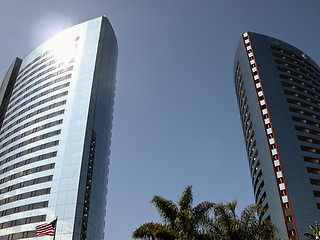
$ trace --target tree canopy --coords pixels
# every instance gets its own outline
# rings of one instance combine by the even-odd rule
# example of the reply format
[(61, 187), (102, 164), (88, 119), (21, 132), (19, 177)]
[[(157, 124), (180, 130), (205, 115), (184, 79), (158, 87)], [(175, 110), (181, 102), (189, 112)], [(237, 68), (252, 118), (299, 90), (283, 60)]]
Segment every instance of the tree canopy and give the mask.
[(143, 224), (134, 231), (132, 237), (136, 239), (163, 240), (248, 240), (273, 239), (276, 229), (273, 223), (269, 220), (264, 218), (264, 210), (261, 205), (253, 204), (244, 209), (239, 217), (236, 212), (237, 201), (224, 204), (224, 203), (217, 204), (206, 201), (200, 203), (193, 208), (193, 201), (192, 186), (187, 186), (176, 203), (159, 195), (155, 195), (150, 202), (154, 204), (163, 220), (163, 223), (155, 223), (151, 222)]

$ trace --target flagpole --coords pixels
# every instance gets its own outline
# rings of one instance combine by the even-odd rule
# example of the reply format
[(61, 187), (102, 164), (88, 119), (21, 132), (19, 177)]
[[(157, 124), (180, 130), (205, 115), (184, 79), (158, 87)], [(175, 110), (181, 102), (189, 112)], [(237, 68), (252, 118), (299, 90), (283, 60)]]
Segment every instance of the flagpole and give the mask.
[(55, 240), (56, 231), (58, 218), (57, 216), (56, 221), (56, 222), (54, 230), (53, 240)]

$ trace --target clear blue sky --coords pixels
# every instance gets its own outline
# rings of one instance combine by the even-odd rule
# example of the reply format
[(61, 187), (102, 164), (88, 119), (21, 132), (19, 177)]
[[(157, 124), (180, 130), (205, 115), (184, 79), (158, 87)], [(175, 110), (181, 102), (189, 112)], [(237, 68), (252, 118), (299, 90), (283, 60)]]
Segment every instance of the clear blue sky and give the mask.
[(236, 48), (242, 32), (253, 31), (281, 39), (301, 49), (311, 56), (316, 62), (320, 63), (319, 45), (320, 41), (320, 0), (281, 0), (258, 1), (250, 0), (69, 0), (56, 0), (52, 1), (38, 0), (0, 0), (0, 78), (2, 79), (13, 59), (17, 56), (23, 58), (34, 48), (60, 29), (64, 29), (81, 22), (104, 15), (109, 18), (117, 35), (119, 50), (116, 93), (108, 193), (106, 240), (129, 240), (134, 229), (145, 222), (160, 220), (156, 211), (149, 201), (155, 193), (176, 201), (186, 185), (193, 185), (196, 204), (202, 201), (222, 202), (238, 200), (240, 210), (254, 201), (247, 159), (233, 83), (233, 60)]

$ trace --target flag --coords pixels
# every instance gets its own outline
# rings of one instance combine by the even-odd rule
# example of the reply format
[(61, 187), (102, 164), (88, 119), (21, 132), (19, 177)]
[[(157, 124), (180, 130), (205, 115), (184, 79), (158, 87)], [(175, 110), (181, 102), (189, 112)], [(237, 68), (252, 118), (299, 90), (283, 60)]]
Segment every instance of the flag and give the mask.
[(49, 223), (42, 224), (35, 227), (36, 229), (36, 233), (37, 233), (36, 237), (42, 236), (45, 235), (54, 236), (56, 224), (57, 223), (57, 219), (55, 219), (55, 220)]

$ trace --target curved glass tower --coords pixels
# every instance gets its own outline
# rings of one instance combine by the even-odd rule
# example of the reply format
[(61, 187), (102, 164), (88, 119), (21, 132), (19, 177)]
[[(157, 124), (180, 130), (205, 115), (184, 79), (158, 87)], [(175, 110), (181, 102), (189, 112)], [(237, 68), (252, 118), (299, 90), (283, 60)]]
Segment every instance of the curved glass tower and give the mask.
[(112, 28), (106, 17), (100, 17), (65, 30), (36, 48), (22, 61), (18, 59), (12, 64), (3, 82), (0, 92), (0, 112), (0, 240), (31, 238), (36, 237), (35, 226), (58, 219), (56, 231), (56, 240), (68, 239), (103, 239), (107, 181), (115, 85), (115, 76), (117, 56), (117, 42)]
[(309, 231), (308, 224), (315, 225), (315, 221), (320, 219), (320, 93), (320, 68), (310, 57), (300, 50), (284, 42), (261, 34), (247, 32), (242, 35), (237, 50), (234, 63), (234, 74), (235, 86), (243, 129), (244, 137), (249, 161), (249, 165), (256, 202), (262, 204), (265, 210), (264, 217), (272, 220), (278, 228), (279, 232), (278, 237), (294, 239), (303, 239), (303, 233)]

